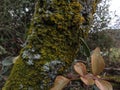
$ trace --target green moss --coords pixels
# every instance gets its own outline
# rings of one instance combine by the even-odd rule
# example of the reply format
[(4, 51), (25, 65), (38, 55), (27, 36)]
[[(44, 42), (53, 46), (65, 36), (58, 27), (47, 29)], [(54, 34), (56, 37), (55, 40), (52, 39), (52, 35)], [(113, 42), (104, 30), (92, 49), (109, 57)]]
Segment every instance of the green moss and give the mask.
[[(65, 73), (65, 69), (67, 70), (72, 62), (75, 58), (77, 54), (78, 50), (80, 46), (80, 37), (84, 38), (87, 34), (89, 29), (89, 20), (92, 20), (87, 16), (82, 14), (82, 13), (84, 9), (83, 5), (81, 4), (76, 0), (53, 0), (50, 2), (45, 1), (47, 0), (39, 0), (39, 1), (36, 5), (35, 11), (33, 19), (31, 23), (31, 26), (28, 33), (28, 38), (27, 38), (25, 47), (21, 50), (20, 57), (16, 62), (10, 75), (3, 89), (4, 90), (29, 90), (30, 87), (33, 90), (38, 90), (42, 89), (43, 90), (49, 90), (52, 84), (51, 81), (53, 78), (46, 72), (44, 67), (46, 63), (50, 64), (52, 61), (56, 60), (56, 63), (60, 63), (61, 67), (58, 68), (57, 73), (57, 74), (61, 74)], [(92, 11), (88, 13), (88, 15), (93, 13)], [(51, 69), (53, 70), (48, 70), (52, 72), (56, 69)], [(87, 25), (83, 23), (87, 22), (88, 22)], [(93, 7), (92, 4), (91, 7)]]

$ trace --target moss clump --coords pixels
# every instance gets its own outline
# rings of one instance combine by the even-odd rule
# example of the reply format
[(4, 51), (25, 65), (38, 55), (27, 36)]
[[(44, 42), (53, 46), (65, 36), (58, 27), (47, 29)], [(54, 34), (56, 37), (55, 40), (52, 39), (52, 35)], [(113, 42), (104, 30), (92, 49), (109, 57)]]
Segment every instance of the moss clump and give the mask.
[[(25, 44), (25, 47), (21, 50), (20, 57), (16, 62), (10, 75), (3, 89), (4, 90), (32, 90), (47, 90), (51, 88), (52, 82), (57, 74), (62, 74), (69, 66), (75, 58), (77, 53), (80, 46), (80, 37), (84, 38), (87, 33), (88, 33), (89, 27), (89, 21), (92, 19), (88, 16), (92, 14), (94, 10), (92, 8), (94, 4), (91, 3), (89, 12), (85, 11), (85, 6), (81, 4), (78, 0), (39, 0), (36, 5), (35, 10), (34, 16), (31, 23), (31, 26), (28, 33), (28, 37)], [(57, 72), (53, 72), (56, 70), (57, 68)], [(85, 4), (85, 1), (81, 1), (84, 2)]]

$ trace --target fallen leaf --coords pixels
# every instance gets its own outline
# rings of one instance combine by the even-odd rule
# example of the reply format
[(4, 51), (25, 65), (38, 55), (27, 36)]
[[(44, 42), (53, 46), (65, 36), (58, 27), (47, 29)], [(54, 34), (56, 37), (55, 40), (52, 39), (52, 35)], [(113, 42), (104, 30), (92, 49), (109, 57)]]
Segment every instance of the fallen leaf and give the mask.
[(104, 60), (100, 53), (100, 48), (98, 46), (93, 52), (92, 56), (91, 54), (91, 58), (92, 72), (95, 76), (96, 75), (100, 74), (103, 70), (105, 66)]
[(82, 76), (84, 76), (87, 72), (86, 67), (83, 63), (79, 62), (77, 62), (74, 66), (75, 71)]
[(70, 80), (62, 76), (57, 76), (54, 83), (54, 87), (49, 90), (62, 90), (70, 81)]
[(80, 77), (81, 79), (84, 83), (84, 84), (89, 85), (93, 85), (94, 83), (93, 75), (92, 74), (88, 74), (83, 77)]
[(113, 88), (111, 84), (107, 81), (103, 80), (99, 79), (101, 80), (95, 80), (95, 83), (97, 87), (101, 90), (113, 90)]

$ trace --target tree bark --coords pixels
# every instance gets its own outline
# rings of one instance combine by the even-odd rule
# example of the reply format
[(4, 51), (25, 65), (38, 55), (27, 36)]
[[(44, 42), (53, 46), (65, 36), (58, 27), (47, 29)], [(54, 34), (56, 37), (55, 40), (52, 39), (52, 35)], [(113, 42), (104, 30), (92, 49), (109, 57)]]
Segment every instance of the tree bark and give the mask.
[(28, 36), (25, 43), (23, 48), (20, 53), (19, 58), (17, 59), (15, 64), (8, 79), (5, 84), (2, 90), (49, 90), (51, 87), (56, 76), (60, 74), (67, 73), (67, 71), (69, 67), (75, 58), (78, 52), (81, 45), (81, 42), (80, 37), (84, 38), (88, 35), (87, 34), (90, 29), (90, 24), (92, 20), (93, 15), (96, 9), (95, 10), (98, 1), (96, 0), (90, 0), (90, 2), (86, 2), (89, 0), (38, 0), (35, 7), (34, 17), (33, 17), (31, 22), (31, 26), (28, 33)]

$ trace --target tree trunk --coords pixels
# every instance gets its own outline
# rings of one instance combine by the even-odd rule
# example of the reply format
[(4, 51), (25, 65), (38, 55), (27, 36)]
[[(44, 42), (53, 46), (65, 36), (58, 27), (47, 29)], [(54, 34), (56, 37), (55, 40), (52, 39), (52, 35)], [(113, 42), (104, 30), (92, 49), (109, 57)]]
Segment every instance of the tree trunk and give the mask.
[(90, 24), (92, 20), (93, 13), (95, 12), (95, 8), (97, 4), (97, 0), (38, 0), (35, 7), (35, 12), (33, 18), (31, 22), (31, 26), (28, 33), (28, 36), (23, 48), (20, 53), (19, 57), (16, 62), (12, 70), (10, 75), (3, 88), (3, 90), (49, 90), (51, 87), (56, 76), (60, 74), (67, 73), (67, 71), (69, 67), (75, 58), (80, 47), (80, 41), (81, 43), (80, 37), (84, 38), (85, 37), (86, 37), (88, 32), (90, 28)]

